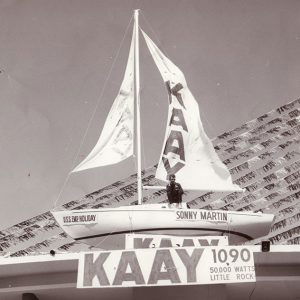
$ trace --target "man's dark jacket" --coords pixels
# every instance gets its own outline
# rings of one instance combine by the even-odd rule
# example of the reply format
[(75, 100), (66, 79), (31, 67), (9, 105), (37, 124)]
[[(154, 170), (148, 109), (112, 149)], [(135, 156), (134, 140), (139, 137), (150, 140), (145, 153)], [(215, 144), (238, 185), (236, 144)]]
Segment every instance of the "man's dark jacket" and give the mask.
[(171, 184), (169, 183), (166, 188), (167, 192), (167, 196), (168, 196), (169, 203), (180, 203), (182, 202), (182, 198), (183, 190), (180, 184), (176, 182), (173, 184)]

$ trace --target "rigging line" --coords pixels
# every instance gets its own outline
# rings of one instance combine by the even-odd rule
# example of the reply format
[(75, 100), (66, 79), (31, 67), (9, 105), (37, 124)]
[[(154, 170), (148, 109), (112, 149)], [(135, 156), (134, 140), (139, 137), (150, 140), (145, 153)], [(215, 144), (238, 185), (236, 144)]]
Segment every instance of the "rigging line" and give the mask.
[[(142, 157), (144, 168), (143, 166), (142, 170), (144, 173), (145, 176), (146, 165), (146, 162), (145, 147), (142, 147)], [(144, 140), (143, 134), (141, 134), (141, 141), (142, 145), (145, 145)], [(147, 199), (148, 197), (148, 190), (146, 196), (145, 194), (145, 189), (143, 192), (142, 202), (143, 202), (143, 198), (145, 195)], [(142, 176), (142, 180), (143, 178), (144, 176)]]
[[(142, 147), (142, 156), (143, 160), (144, 168), (143, 167), (144, 175), (145, 175), (146, 170), (149, 168), (146, 157), (146, 154), (145, 147)], [(146, 198), (146, 202), (148, 202), (150, 197), (150, 194), (153, 193), (149, 190), (144, 190), (143, 192), (143, 196), (147, 197)], [(141, 134), (141, 139), (142, 145), (145, 145), (144, 138), (143, 134), (142, 136)]]
[(99, 248), (100, 245), (105, 241), (106, 241), (106, 238), (107, 240), (112, 232), (113, 234), (113, 232), (112, 230), (109, 234), (109, 236), (108, 234), (105, 238), (100, 241), (94, 246), (92, 247)]
[(142, 11), (140, 13), (144, 19), (151, 32), (152, 32), (154, 37), (156, 40), (158, 44), (160, 49), (165, 53), (167, 52), (165, 50), (161, 43), (160, 39), (158, 37), (158, 33), (157, 35), (150, 23), (145, 16)]
[[(99, 97), (94, 110), (91, 116), (84, 134), (82, 138), (77, 152), (73, 161), (72, 166), (73, 167), (78, 158), (80, 151), (85, 140), (93, 119), (94, 119), (96, 112), (98, 109), (100, 102), (102, 99), (108, 82), (110, 78), (116, 62), (119, 56), (120, 52), (121, 49), (124, 43), (125, 38), (128, 32), (130, 24), (131, 24), (133, 17), (132, 15), (131, 18), (124, 33), (123, 37), (116, 54), (113, 62), (111, 66), (108, 74), (105, 80)], [(63, 191), (64, 191), (66, 185), (70, 177), (71, 173), (72, 172), (69, 172), (64, 182), (56, 200), (55, 201), (53, 206), (53, 210), (56, 207), (59, 200)]]
[(130, 234), (134, 233), (133, 232), (133, 228), (132, 217), (132, 211), (129, 210), (128, 212), (128, 216), (130, 221)]
[[(142, 146), (145, 145), (145, 141), (143, 131), (143, 126), (141, 121), (141, 143), (142, 147), (141, 148), (142, 151), (141, 156), (143, 165), (142, 170), (143, 171), (145, 172), (146, 166), (147, 168), (146, 154), (145, 150), (145, 146)], [(143, 86), (143, 79), (140, 75), (140, 85)], [(143, 190), (143, 198), (145, 195), (145, 190)], [(148, 198), (148, 196), (149, 192), (147, 191), (146, 197)], [(143, 89), (140, 89), (140, 96), (141, 94), (141, 90)], [(140, 26), (139, 29), (141, 29)], [(142, 178), (143, 180), (143, 175)], [(143, 199), (142, 200), (143, 202)]]
[(254, 286), (250, 294), (249, 295), (249, 300), (251, 300), (252, 296), (256, 289), (257, 285), (257, 281), (255, 281), (254, 284)]

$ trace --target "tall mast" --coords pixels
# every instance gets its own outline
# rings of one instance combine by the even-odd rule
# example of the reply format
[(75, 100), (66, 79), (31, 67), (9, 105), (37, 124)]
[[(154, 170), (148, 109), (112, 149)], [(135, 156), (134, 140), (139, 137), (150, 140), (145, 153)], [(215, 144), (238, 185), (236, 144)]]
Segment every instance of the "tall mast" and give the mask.
[(138, 25), (139, 9), (134, 10), (134, 33), (135, 37), (134, 46), (134, 59), (135, 81), (135, 92), (136, 114), (136, 141), (137, 143), (136, 148), (137, 170), (137, 174), (138, 196), (138, 204), (142, 204), (142, 181), (141, 158), (141, 133), (140, 110), (140, 85), (139, 62), (139, 23)]

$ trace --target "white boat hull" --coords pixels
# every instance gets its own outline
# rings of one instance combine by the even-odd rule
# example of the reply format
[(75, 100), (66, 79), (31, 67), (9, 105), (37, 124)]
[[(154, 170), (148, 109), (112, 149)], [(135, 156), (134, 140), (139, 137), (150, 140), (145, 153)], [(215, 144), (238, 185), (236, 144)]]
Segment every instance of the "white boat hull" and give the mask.
[(56, 220), (63, 230), (76, 241), (80, 241), (89, 245), (102, 249), (125, 249), (125, 235), (129, 233), (142, 234), (157, 234), (181, 236), (201, 236), (224, 235), (228, 236), (229, 244), (232, 245), (240, 244), (246, 241), (260, 237), (268, 234), (273, 220), (274, 216), (270, 214), (255, 213), (247, 212), (223, 211), (195, 209), (182, 209), (170, 208), (164, 204), (147, 204), (149, 205), (127, 206), (115, 208), (74, 210), (68, 211), (56, 211), (52, 212)]

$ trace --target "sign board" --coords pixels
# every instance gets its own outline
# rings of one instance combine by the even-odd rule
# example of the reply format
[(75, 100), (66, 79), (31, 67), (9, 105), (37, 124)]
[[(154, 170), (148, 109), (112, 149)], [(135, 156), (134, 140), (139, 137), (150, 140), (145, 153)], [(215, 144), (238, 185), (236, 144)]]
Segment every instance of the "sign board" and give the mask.
[(255, 281), (255, 269), (254, 265), (253, 254), (249, 247), (241, 246), (225, 246), (223, 247), (193, 247), (146, 249), (120, 250), (85, 253), (81, 253), (79, 261), (77, 285), (78, 288), (97, 288), (120, 287), (155, 286), (178, 285), (211, 284), (253, 282)]
[(152, 248), (157, 248), (180, 247), (189, 247), (193, 246), (193, 247), (216, 246), (228, 246), (228, 236), (212, 236), (194, 237), (188, 236), (184, 237), (180, 236), (158, 235), (134, 234), (126, 234), (125, 245), (126, 249)]

